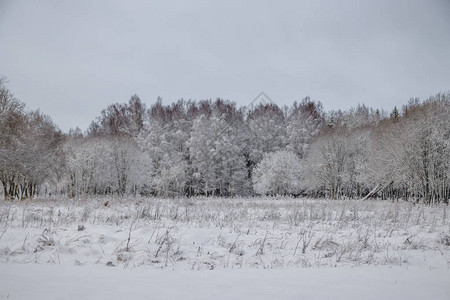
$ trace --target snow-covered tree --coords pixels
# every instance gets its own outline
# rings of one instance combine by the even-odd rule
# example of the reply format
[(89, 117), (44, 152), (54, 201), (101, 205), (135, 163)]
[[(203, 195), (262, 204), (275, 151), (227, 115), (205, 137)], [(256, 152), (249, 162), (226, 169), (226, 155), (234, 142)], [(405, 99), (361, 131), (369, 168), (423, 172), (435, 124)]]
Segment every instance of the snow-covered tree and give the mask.
[(325, 194), (334, 200), (342, 195), (342, 190), (345, 173), (346, 160), (348, 159), (347, 150), (347, 143), (345, 137), (335, 134), (331, 135), (325, 135), (321, 136), (313, 143), (306, 159), (307, 181), (308, 189), (312, 191), (320, 191), (327, 193)]
[(91, 124), (88, 131), (88, 136), (105, 135), (129, 135), (133, 136), (140, 132), (144, 126), (145, 112), (145, 106), (137, 95), (133, 95), (127, 103), (116, 103), (108, 106), (107, 108), (103, 109), (99, 117), (94, 121)]
[(448, 201), (449, 185), (450, 146), (449, 148), (450, 126), (448, 119), (450, 103), (450, 96), (443, 94), (437, 94), (421, 104), (417, 99), (412, 99), (407, 106), (403, 107), (403, 116), (391, 115), (390, 119), (380, 124), (374, 131), (370, 156), (370, 168), (375, 173), (374, 180), (377, 184), (367, 197), (379, 196), (386, 198), (422, 199), (426, 202), (439, 201)]
[(184, 191), (187, 179), (187, 162), (185, 158), (187, 154), (186, 141), (188, 137), (187, 133), (183, 130), (183, 126), (188, 126), (185, 120), (179, 120), (173, 123), (160, 120), (156, 118), (150, 120), (148, 125), (136, 139), (142, 151), (146, 152), (152, 161), (152, 169), (151, 176), (153, 194), (161, 196), (180, 196), (184, 195)]
[(4, 84), (4, 79), (0, 79), (0, 181), (2, 184), (4, 197), (15, 197), (14, 184), (14, 177), (17, 172), (17, 167), (22, 163), (21, 160), (20, 153), (17, 151), (22, 145), (20, 137), (24, 133), (25, 127), (25, 119), (24, 104), (17, 100), (7, 88)]
[(180, 101), (164, 106), (160, 97), (148, 110), (135, 94), (127, 103), (109, 105), (90, 126), (85, 135), (77, 128), (64, 135), (48, 117), (38, 111), (28, 111), (24, 104), (14, 98), (0, 79), (0, 186), (5, 197), (20, 198), (33, 196), (39, 193), (65, 193), (70, 196), (109, 194), (140, 194), (170, 197), (203, 195), (226, 196), (249, 195), (255, 192), (262, 194), (291, 194), (308, 193), (314, 196), (361, 198), (377, 197), (386, 198), (422, 199), (426, 202), (448, 202), (450, 195), (450, 94), (438, 94), (422, 102), (413, 97), (400, 111), (395, 107), (390, 117), (386, 112), (361, 105), (348, 110), (324, 112), (320, 103), (316, 103), (307, 97), (300, 102), (281, 109), (273, 104), (261, 104), (255, 107), (237, 109), (235, 104), (227, 100)]
[(219, 99), (213, 103), (210, 111), (203, 109), (204, 113), (200, 114), (195, 120), (193, 125), (189, 142), (189, 155), (191, 164), (192, 186), (194, 194), (217, 195), (225, 196), (244, 195), (248, 194), (250, 187), (246, 162), (244, 154), (245, 142), (243, 135), (245, 130), (242, 115), (235, 110), (234, 104), (227, 103)]
[(263, 195), (296, 195), (300, 193), (302, 189), (301, 181), (302, 169), (300, 161), (296, 154), (290, 151), (284, 150), (281, 150), (269, 153), (265, 153), (263, 158), (253, 171), (252, 177), (253, 187), (256, 193)]
[(57, 182), (59, 174), (59, 169), (62, 163), (62, 157), (58, 150), (59, 145), (63, 138), (60, 131), (49, 117), (37, 111), (25, 111), (25, 105), (15, 98), (12, 94), (4, 85), (2, 80), (0, 80), (0, 180), (5, 198), (24, 198), (31, 197), (39, 193), (39, 189), (45, 184)]
[(295, 102), (291, 113), (288, 118), (286, 126), (286, 148), (295, 153), (301, 158), (305, 156), (308, 149), (313, 140), (319, 133), (323, 125), (323, 116), (322, 107), (320, 102), (316, 104), (315, 102), (311, 101), (309, 97), (306, 97), (299, 105)]
[(264, 153), (273, 152), (279, 150), (284, 149), (286, 140), (285, 135), (285, 116), (282, 110), (278, 106), (271, 104), (267, 104), (265, 105), (261, 104), (249, 112), (247, 116), (246, 123), (248, 127), (249, 159), (249, 165), (256, 165), (263, 157)]
[(133, 194), (145, 192), (145, 188), (151, 184), (151, 179), (150, 175), (151, 167), (151, 162), (150, 158), (139, 150), (132, 139), (118, 139), (111, 137), (92, 137), (86, 138), (80, 137), (76, 137), (67, 141), (64, 146), (64, 150), (66, 154), (67, 168), (67, 179), (63, 184), (67, 190), (68, 195), (72, 197), (83, 195), (116, 194), (122, 195), (129, 194)]

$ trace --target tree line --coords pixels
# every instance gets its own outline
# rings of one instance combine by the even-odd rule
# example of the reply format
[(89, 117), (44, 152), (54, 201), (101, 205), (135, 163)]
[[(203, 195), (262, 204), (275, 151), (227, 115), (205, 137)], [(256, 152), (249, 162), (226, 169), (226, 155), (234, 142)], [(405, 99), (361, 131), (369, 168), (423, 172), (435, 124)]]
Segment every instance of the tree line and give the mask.
[(437, 94), (423, 101), (414, 98), (401, 108), (396, 108), (390, 113), (360, 105), (345, 111), (324, 111), (322, 104), (307, 97), (289, 106), (280, 107), (271, 103), (239, 108), (235, 103), (224, 99), (195, 101), (182, 99), (165, 106), (160, 98), (148, 108), (137, 95), (133, 95), (128, 102), (112, 104), (103, 110), (84, 133), (78, 128), (62, 133), (49, 117), (38, 111), (30, 111), (0, 82), (0, 180), (5, 198), (25, 198), (37, 195), (63, 195), (69, 197), (104, 195), (139, 195), (164, 197), (221, 196), (284, 195), (338, 198), (370, 198), (420, 200), (427, 202), (448, 202), (450, 195), (450, 94)]

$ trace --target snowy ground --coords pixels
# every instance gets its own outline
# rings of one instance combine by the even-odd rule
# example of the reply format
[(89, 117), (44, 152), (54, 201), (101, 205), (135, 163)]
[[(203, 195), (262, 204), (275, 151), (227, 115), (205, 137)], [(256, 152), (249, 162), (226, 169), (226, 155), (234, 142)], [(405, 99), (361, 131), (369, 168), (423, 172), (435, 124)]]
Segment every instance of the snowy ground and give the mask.
[(145, 199), (36, 200), (25, 202), (3, 202), (0, 207), (0, 299), (121, 299), (125, 297), (161, 299), (180, 297), (184, 299), (311, 299), (450, 299), (450, 220), (446, 206), (424, 206), (403, 202), (393, 203), (386, 201), (338, 201), (277, 198), (259, 199), (213, 199), (200, 198), (175, 200)]
[(133, 269), (105, 268), (98, 266), (75, 267), (66, 265), (18, 264), (5, 264), (0, 270), (0, 299), (44, 299), (48, 300), (59, 299), (217, 299), (363, 299), (420, 299), (439, 300), (450, 299), (450, 272), (446, 270), (433, 270), (417, 268), (395, 267), (324, 268), (267, 270), (250, 269), (242, 270), (188, 271), (157, 270), (146, 268)]

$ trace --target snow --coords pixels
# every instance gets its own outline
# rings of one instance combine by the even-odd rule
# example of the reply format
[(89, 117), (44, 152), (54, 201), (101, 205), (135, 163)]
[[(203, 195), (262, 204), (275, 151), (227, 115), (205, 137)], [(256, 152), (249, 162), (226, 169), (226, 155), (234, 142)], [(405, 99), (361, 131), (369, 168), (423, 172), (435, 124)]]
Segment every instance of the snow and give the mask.
[(368, 299), (428, 299), (438, 300), (450, 299), (450, 270), (397, 267), (385, 267), (337, 268), (268, 270), (254, 269), (239, 270), (187, 271), (156, 270), (151, 268), (140, 268), (132, 269), (112, 268), (96, 265), (77, 267), (65, 265), (19, 264), (1, 264), (0, 273), (0, 299), (67, 299), (233, 299)]
[(446, 206), (414, 204), (403, 202), (393, 203), (386, 201), (340, 201), (276, 198), (243, 198), (147, 199), (143, 198), (119, 199), (110, 198), (66, 200), (42, 199), (18, 202), (4, 202), (0, 207), (0, 299), (122, 299), (126, 297), (133, 299), (365, 299), (450, 299), (450, 220)]

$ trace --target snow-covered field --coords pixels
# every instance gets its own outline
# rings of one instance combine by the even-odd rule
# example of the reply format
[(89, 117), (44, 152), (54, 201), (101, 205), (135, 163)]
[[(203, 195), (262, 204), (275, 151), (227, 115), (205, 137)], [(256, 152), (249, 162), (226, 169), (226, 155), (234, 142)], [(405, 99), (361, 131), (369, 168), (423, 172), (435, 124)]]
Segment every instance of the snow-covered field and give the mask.
[(403, 202), (375, 201), (341, 201), (280, 198), (248, 198), (228, 199), (206, 198), (168, 200), (136, 198), (126, 199), (100, 198), (71, 200), (39, 199), (22, 202), (2, 202), (0, 208), (0, 299), (109, 299), (138, 298), (167, 299), (173, 298), (192, 299), (422, 299), (450, 299), (450, 219), (447, 205), (428, 206)]

